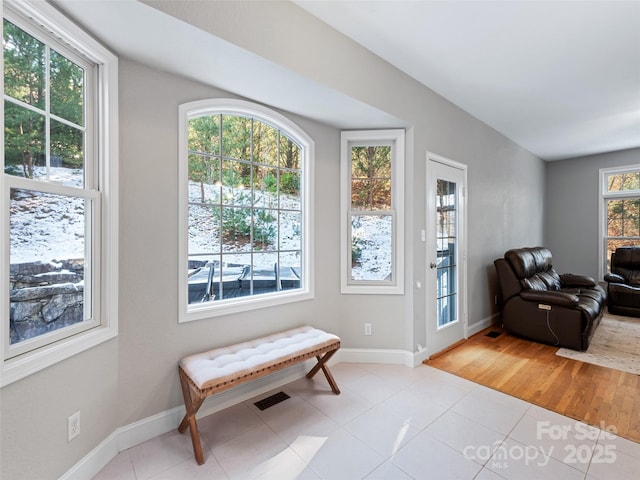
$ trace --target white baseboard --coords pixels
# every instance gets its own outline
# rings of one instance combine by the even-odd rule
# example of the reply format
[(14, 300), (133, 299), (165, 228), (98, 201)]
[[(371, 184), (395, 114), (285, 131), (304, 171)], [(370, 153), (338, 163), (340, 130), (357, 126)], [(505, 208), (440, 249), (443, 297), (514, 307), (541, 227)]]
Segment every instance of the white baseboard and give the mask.
[(498, 323), (498, 318), (499, 320), (500, 314), (496, 313), (479, 321), (473, 324), (468, 326), (468, 336), (471, 336), (493, 325)]
[[(62, 476), (58, 480), (86, 480), (92, 478), (120, 452), (177, 428), (185, 413), (184, 406), (178, 406), (117, 429)], [(227, 390), (207, 399), (198, 413), (198, 419), (260, 395), (304, 377), (307, 372), (315, 363), (312, 359), (304, 364), (300, 364)], [(347, 363), (372, 363), (404, 365), (410, 367), (418, 366), (426, 357), (426, 350), (413, 353), (405, 350), (359, 349), (342, 348), (329, 361), (330, 365), (342, 362)]]
[[(108, 463), (120, 452), (177, 428), (185, 413), (185, 406), (178, 406), (117, 429), (62, 476), (58, 480), (85, 480), (93, 478)], [(220, 393), (207, 399), (198, 413), (198, 419), (250, 399), (287, 384), (305, 376), (306, 372), (316, 363), (312, 359), (304, 364), (300, 364), (241, 385)], [(333, 357), (328, 364), (335, 363)]]
[(340, 354), (340, 361), (344, 363), (372, 363), (385, 364), (404, 365), (410, 367), (415, 367), (421, 364), (427, 357), (426, 350), (416, 352), (412, 352), (404, 350), (370, 349), (341, 348), (339, 352)]

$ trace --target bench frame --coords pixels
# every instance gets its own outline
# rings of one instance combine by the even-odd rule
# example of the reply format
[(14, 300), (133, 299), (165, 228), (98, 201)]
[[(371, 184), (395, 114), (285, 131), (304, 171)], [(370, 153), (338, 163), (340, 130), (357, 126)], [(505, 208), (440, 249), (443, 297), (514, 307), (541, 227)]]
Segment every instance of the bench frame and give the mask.
[(204, 460), (196, 417), (198, 411), (206, 398), (217, 393), (227, 390), (235, 386), (261, 377), (315, 357), (318, 363), (305, 375), (310, 379), (322, 370), (332, 390), (336, 395), (341, 393), (328, 367), (327, 362), (340, 348), (340, 341), (336, 340), (331, 345), (303, 352), (299, 355), (285, 360), (276, 360), (267, 366), (230, 380), (202, 389), (196, 385), (182, 367), (178, 367), (180, 380), (186, 411), (185, 415), (177, 430), (183, 434), (188, 426), (190, 430), (195, 459), (201, 466)]

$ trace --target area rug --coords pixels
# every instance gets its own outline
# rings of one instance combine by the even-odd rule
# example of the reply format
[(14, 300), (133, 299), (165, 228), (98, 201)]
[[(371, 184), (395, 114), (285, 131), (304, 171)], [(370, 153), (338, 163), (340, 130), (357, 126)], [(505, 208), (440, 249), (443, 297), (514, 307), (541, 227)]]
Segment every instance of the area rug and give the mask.
[(561, 347), (555, 354), (559, 356), (635, 374), (640, 376), (640, 318), (634, 318), (605, 314), (593, 337), (589, 347), (585, 353)]

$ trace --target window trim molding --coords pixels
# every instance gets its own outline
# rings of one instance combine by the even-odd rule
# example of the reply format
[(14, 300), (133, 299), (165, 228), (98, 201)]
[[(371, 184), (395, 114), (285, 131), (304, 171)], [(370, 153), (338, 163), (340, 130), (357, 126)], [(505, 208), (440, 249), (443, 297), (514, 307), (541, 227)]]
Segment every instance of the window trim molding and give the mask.
[(599, 169), (599, 196), (598, 229), (599, 233), (598, 244), (599, 259), (598, 266), (598, 278), (603, 278), (607, 270), (606, 243), (605, 239), (608, 238), (607, 231), (605, 227), (607, 216), (606, 202), (610, 199), (619, 198), (619, 199), (640, 197), (640, 189), (627, 191), (611, 192), (607, 192), (607, 175), (614, 173), (640, 172), (640, 164), (633, 164), (624, 166), (603, 168)]
[[(229, 98), (214, 98), (190, 102), (179, 105), (178, 118), (178, 209), (178, 270), (178, 323), (205, 319), (306, 300), (314, 299), (314, 191), (313, 187), (315, 144), (311, 137), (299, 126), (281, 114), (265, 106), (244, 100)], [(241, 300), (213, 302), (197, 305), (188, 303), (188, 138), (187, 131), (189, 119), (207, 114), (218, 114), (221, 113), (248, 116), (273, 126), (300, 142), (304, 152), (302, 174), (303, 183), (302, 196), (302, 210), (303, 222), (302, 257), (303, 287), (299, 289), (241, 297)]]
[[(98, 252), (91, 252), (95, 265), (90, 272), (94, 277), (94, 290), (93, 301), (98, 302), (95, 311), (98, 318), (97, 326), (76, 334), (70, 330), (68, 336), (52, 343), (8, 359), (9, 349), (8, 323), (0, 328), (1, 365), (0, 370), (0, 387), (10, 384), (118, 336), (118, 247), (119, 236), (118, 189), (118, 62), (117, 57), (48, 3), (34, 0), (4, 0), (3, 19), (6, 12), (26, 20), (40, 28), (46, 28), (48, 34), (73, 47), (75, 51), (96, 64), (96, 98), (98, 110), (88, 107), (94, 125), (96, 145), (87, 145), (87, 150), (91, 149), (98, 165), (99, 191), (96, 195), (100, 197), (101, 221), (93, 227), (94, 246)], [(0, 258), (0, 267), (4, 273), (9, 271), (10, 255), (8, 242), (3, 242)], [(0, 236), (7, 239), (9, 232), (9, 218), (5, 208), (0, 213)], [(9, 312), (9, 295), (1, 294), (0, 299), (0, 311)], [(0, 172), (0, 192), (8, 199), (4, 172)], [(8, 277), (0, 280), (5, 293), (8, 289)], [(0, 147), (4, 158), (4, 128)], [(4, 119), (4, 101), (0, 107), (0, 113)], [(2, 89), (4, 92), (4, 81), (2, 77)]]
[[(341, 294), (388, 294), (403, 295), (405, 291), (405, 270), (404, 266), (405, 256), (404, 240), (405, 222), (405, 129), (385, 129), (383, 130), (371, 130), (341, 131), (340, 161), (341, 160), (340, 204), (341, 202), (340, 229), (341, 246), (340, 253)], [(374, 145), (391, 145), (392, 149), (391, 181), (392, 199), (392, 208), (388, 213), (392, 213), (393, 223), (392, 245), (393, 253), (393, 281), (351, 281), (351, 237), (350, 219), (352, 214), (351, 203), (351, 163), (350, 146), (355, 145)], [(362, 211), (371, 213), (376, 211)]]

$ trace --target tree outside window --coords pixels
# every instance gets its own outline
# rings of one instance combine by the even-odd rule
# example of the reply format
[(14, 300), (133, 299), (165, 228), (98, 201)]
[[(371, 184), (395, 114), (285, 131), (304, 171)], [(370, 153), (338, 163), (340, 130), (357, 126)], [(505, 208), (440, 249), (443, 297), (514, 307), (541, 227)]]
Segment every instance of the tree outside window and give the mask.
[(274, 120), (260, 111), (251, 111), (254, 105), (242, 102), (243, 112), (221, 106), (189, 110), (189, 105), (183, 106), (185, 140), (183, 157), (186, 161), (181, 169), (185, 176), (184, 194), (186, 205), (184, 225), (188, 234), (184, 249), (187, 293), (185, 318), (192, 312), (200, 312), (202, 317), (221, 309), (221, 305), (251, 305), (246, 301), (260, 297), (270, 298), (300, 292), (308, 293), (308, 253), (305, 248), (308, 222), (305, 170), (308, 166), (310, 143), (285, 124), (280, 125), (274, 111)]
[(609, 271), (611, 255), (620, 246), (635, 246), (640, 245), (640, 167), (633, 166), (601, 170), (602, 194), (604, 209), (604, 222), (603, 263), (605, 267), (604, 272)]
[(0, 387), (13, 382), (117, 336), (118, 206), (118, 147), (117, 143), (118, 59), (47, 2), (32, 0), (3, 0), (3, 167), (0, 176), (1, 191), (0, 228), (3, 272), (0, 278), (0, 307), (2, 322), (0, 330)]
[(345, 240), (342, 251), (342, 293), (403, 293), (403, 281), (402, 274), (403, 252), (400, 234), (403, 228), (404, 182), (404, 132), (400, 130), (368, 131), (346, 131), (342, 133), (342, 233)]

